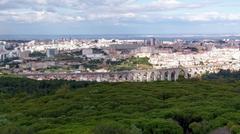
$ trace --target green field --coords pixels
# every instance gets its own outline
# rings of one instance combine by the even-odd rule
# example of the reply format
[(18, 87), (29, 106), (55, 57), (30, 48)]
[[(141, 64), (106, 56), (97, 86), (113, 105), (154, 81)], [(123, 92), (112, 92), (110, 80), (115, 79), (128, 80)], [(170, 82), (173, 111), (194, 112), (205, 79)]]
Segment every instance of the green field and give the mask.
[(206, 134), (218, 128), (226, 127), (234, 134), (240, 133), (240, 80), (185, 80), (174, 82), (127, 83), (97, 83), (77, 82), (55, 81), (44, 81), (40, 82), (26, 79), (0, 77), (0, 134), (88, 134), (181, 134), (185, 133), (192, 134)]
[(149, 62), (149, 58), (144, 57), (146, 58), (132, 57), (130, 57), (130, 58), (117, 62), (114, 64), (110, 64), (109, 69), (109, 70), (114, 71), (119, 71), (134, 70), (143, 70), (152, 69), (152, 65)]

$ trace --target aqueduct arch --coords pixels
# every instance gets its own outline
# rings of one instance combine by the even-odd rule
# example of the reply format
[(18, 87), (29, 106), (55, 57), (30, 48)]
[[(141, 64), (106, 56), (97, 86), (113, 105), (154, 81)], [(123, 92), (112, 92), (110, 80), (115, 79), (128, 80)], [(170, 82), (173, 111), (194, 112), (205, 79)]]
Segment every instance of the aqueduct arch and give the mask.
[(167, 69), (143, 70), (127, 71), (119, 72), (89, 73), (73, 73), (65, 74), (57, 73), (47, 74), (41, 73), (43, 74), (38, 73), (34, 74), (24, 74), (22, 75), (32, 79), (41, 80), (61, 79), (66, 80), (89, 81), (91, 81), (106, 82), (104, 81), (111, 82), (118, 82), (131, 81), (140, 82), (149, 81), (153, 81), (162, 80), (160, 81), (166, 80), (171, 81), (175, 81), (179, 79), (179, 76), (183, 76), (185, 79), (189, 79), (191, 76), (189, 70), (185, 68), (174, 68), (170, 69)]

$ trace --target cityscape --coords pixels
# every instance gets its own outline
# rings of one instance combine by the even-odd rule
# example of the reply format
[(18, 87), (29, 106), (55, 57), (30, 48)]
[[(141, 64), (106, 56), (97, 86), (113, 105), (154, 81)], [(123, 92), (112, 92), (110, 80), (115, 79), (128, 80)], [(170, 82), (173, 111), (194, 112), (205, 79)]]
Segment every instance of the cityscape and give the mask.
[(152, 37), (153, 38), (137, 39), (129, 39), (125, 40), (121, 39), (65, 39), (51, 40), (9, 41), (1, 41), (1, 49), (0, 53), (1, 57), (1, 68), (2, 72), (25, 76), (33, 79), (42, 80), (60, 79), (82, 81), (116, 82), (133, 81), (152, 81), (165, 80), (174, 81), (178, 79), (179, 75), (183, 75), (185, 79), (192, 78), (199, 78), (203, 75), (211, 73), (217, 73), (221, 70), (225, 70), (238, 71), (240, 68), (240, 40), (236, 39), (227, 39), (212, 40), (208, 39), (196, 40), (189, 40), (175, 39), (172, 41), (162, 40)]

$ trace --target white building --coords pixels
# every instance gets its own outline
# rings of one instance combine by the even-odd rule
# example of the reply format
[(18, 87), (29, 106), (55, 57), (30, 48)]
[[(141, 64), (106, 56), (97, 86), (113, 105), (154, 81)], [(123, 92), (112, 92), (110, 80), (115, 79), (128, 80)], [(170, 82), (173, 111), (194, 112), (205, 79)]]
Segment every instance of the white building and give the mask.
[(87, 56), (88, 55), (92, 55), (93, 53), (93, 49), (89, 48), (85, 48), (87, 49), (82, 49), (82, 55)]
[(140, 47), (130, 52), (134, 55), (136, 56), (134, 57), (149, 57), (153, 54), (158, 53), (158, 49), (157, 51), (154, 47), (148, 46), (144, 47)]
[(9, 52), (7, 51), (3, 45), (0, 45), (0, 62), (5, 60), (8, 56)]

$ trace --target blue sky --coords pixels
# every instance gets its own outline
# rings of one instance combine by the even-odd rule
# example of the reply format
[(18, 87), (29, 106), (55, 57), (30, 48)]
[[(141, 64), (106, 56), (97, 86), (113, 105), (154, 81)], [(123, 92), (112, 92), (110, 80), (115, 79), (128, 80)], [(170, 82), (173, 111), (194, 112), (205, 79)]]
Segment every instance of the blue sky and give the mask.
[(240, 1), (238, 0), (0, 0), (0, 34), (223, 34), (227, 33), (238, 34), (240, 30)]

